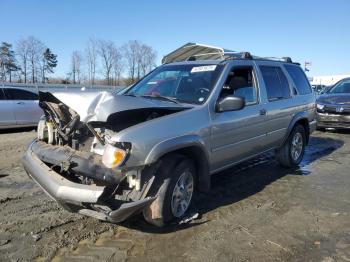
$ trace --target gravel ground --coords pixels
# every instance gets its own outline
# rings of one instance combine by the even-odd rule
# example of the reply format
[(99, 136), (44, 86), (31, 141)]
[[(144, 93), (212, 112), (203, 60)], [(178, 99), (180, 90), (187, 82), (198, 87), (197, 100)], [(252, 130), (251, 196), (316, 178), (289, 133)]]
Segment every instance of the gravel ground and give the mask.
[(209, 194), (199, 196), (192, 211), (200, 214), (198, 219), (183, 225), (173, 225), (164, 229), (160, 229), (150, 226), (138, 217), (119, 225), (110, 224), (67, 212), (46, 196), (40, 188), (27, 177), (21, 165), (20, 159), (28, 143), (35, 135), (34, 131), (13, 130), (0, 132), (0, 261), (52, 260), (57, 261), (243, 261), (350, 261), (350, 164), (349, 160), (350, 146), (350, 133), (340, 132), (315, 132), (312, 137), (301, 168), (297, 170), (287, 170), (279, 167), (271, 155), (267, 155), (251, 160), (224, 172), (212, 178), (213, 188)]

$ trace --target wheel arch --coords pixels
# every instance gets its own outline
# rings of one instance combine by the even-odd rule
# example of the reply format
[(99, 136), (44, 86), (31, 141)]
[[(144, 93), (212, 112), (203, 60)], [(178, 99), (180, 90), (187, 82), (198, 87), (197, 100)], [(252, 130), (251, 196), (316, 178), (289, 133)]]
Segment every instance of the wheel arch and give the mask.
[(308, 117), (306, 113), (305, 112), (301, 112), (301, 113), (295, 115), (290, 123), (288, 127), (287, 132), (282, 144), (284, 144), (286, 140), (287, 140), (295, 125), (299, 124), (303, 126), (305, 130), (306, 134), (306, 143), (307, 145), (309, 141), (310, 131), (310, 127)]
[(204, 191), (206, 192), (210, 190), (209, 158), (204, 142), (200, 138), (199, 136), (191, 136), (186, 136), (174, 138), (170, 140), (164, 141), (156, 145), (150, 152), (145, 161), (145, 165), (151, 164), (156, 162), (160, 159), (164, 157), (168, 156), (172, 154), (180, 154), (185, 156), (193, 160), (195, 165), (197, 174), (198, 182), (198, 187), (200, 191)]

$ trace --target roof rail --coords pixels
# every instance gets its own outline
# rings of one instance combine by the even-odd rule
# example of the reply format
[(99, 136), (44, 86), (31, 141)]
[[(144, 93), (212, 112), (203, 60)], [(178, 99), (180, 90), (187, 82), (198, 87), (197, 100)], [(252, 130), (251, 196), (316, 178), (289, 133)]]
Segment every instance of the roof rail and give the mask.
[(264, 57), (254, 56), (254, 59), (269, 60), (274, 61), (278, 61), (290, 63), (293, 63), (292, 59), (289, 57)]
[(219, 52), (203, 53), (195, 54), (190, 56), (186, 59), (184, 60), (189, 61), (193, 61), (197, 60), (198, 57), (200, 61), (201, 60), (207, 60), (202, 58), (204, 57), (211, 57), (209, 58), (216, 60), (212, 57), (216, 56), (220, 56), (221, 59), (225, 60), (237, 58), (235, 59), (251, 59), (253, 58), (249, 52), (239, 52), (227, 51), (225, 52)]

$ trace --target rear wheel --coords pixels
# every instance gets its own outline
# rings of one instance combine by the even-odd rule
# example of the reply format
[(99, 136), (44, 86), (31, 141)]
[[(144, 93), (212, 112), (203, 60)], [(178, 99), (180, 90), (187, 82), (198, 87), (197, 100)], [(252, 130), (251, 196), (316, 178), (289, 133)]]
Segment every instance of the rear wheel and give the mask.
[(297, 124), (293, 129), (288, 138), (282, 147), (277, 151), (277, 156), (276, 154), (277, 159), (282, 166), (290, 168), (299, 165), (304, 155), (306, 143), (306, 134), (305, 130), (303, 126), (299, 124)]
[(156, 178), (154, 186), (152, 191), (157, 195), (156, 199), (149, 207), (144, 210), (143, 214), (146, 221), (154, 225), (161, 227), (169, 223), (175, 219), (179, 219), (183, 217), (189, 209), (192, 203), (195, 191), (196, 177), (196, 172), (195, 167), (192, 161), (180, 155), (171, 155), (161, 160), (160, 166), (155, 174)]

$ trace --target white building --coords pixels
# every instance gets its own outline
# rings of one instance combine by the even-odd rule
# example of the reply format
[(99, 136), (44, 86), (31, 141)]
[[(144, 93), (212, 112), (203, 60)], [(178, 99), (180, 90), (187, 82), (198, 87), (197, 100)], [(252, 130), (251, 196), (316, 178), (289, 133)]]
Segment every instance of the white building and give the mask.
[(317, 76), (311, 77), (310, 82), (313, 85), (325, 85), (327, 86), (332, 85), (339, 81), (340, 80), (345, 78), (350, 77), (350, 74), (345, 74), (343, 75), (337, 75), (321, 76)]

